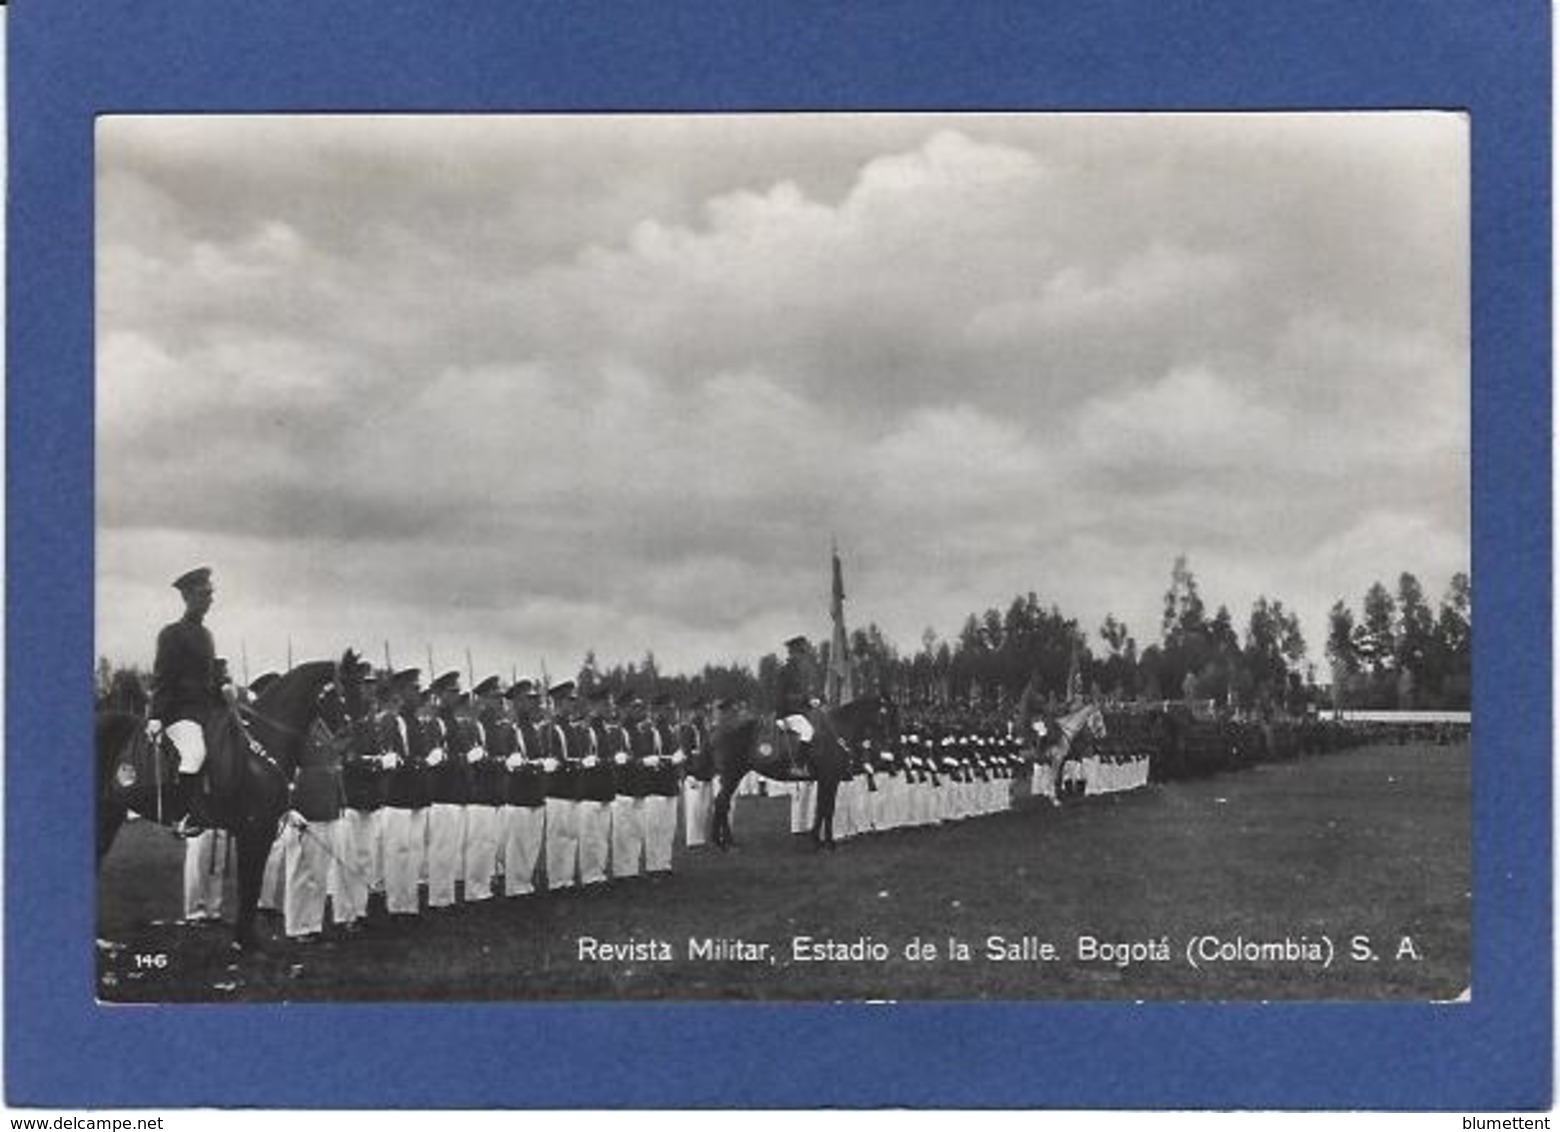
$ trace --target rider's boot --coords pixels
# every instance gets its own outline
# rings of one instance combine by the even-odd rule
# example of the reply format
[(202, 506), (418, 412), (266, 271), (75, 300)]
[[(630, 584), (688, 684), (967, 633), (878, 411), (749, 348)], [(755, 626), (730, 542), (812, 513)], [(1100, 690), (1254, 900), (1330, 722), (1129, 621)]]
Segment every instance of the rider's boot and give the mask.
[(215, 826), (208, 808), (201, 774), (180, 772), (176, 792), (176, 803), (184, 812), (173, 828), (175, 834), (182, 837), (194, 837)]

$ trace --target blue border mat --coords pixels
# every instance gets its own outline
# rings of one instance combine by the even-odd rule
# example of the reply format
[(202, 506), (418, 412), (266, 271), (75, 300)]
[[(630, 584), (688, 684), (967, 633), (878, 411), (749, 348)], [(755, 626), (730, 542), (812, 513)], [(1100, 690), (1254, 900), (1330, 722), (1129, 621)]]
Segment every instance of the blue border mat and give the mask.
[[(1545, 1107), (1551, 1099), (1549, 9), (1538, 2), (1164, 2), (713, 2), (592, 4), (219, 3), (214, 0), (22, 0), (10, 9), (10, 206), (7, 558), (5, 1088), (9, 1104), (85, 1107), (220, 1105), (323, 1107), (824, 1105), (1502, 1109)], [(806, 109), (1220, 109), (1463, 108), (1472, 114), (1473, 214), (1475, 701), (1474, 999), (1470, 1005), (1332, 1005), (434, 1006), (100, 1008), (94, 1004), (91, 719), (93, 540), (93, 118), (118, 111), (785, 110)]]

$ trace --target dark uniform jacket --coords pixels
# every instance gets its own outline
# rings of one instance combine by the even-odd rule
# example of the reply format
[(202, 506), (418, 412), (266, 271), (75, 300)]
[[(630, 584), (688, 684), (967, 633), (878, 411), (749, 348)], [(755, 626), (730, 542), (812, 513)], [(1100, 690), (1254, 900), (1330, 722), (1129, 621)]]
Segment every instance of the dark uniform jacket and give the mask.
[(643, 798), (650, 793), (652, 770), (645, 761), (657, 753), (655, 738), (649, 720), (637, 720), (631, 731), (625, 731), (625, 738), (628, 743), (629, 762), (622, 770), (626, 772), (622, 777), (625, 786), (620, 789), (636, 798)]
[(669, 722), (657, 721), (651, 724), (658, 739), (658, 753), (661, 757), (660, 763), (649, 772), (648, 793), (663, 797), (675, 797), (679, 794), (681, 768), (672, 762), (672, 757), (678, 749), (677, 733)]
[(311, 728), (305, 741), (303, 753), (291, 784), (290, 806), (308, 822), (329, 822), (340, 817), (344, 795), (342, 777), (342, 756), (346, 748), (339, 740), (345, 738), (350, 725), (344, 705), (334, 685), (326, 685), (317, 702), (317, 713), (326, 730)]
[(608, 734), (608, 727), (604, 721), (597, 719), (576, 724), (580, 744), (585, 760), (595, 758), (594, 766), (581, 766), (578, 798), (582, 800), (610, 802), (616, 794), (615, 770), (611, 756), (612, 741)]
[(513, 753), (522, 756), (526, 761), (516, 769), (507, 773), (506, 798), (510, 805), (533, 807), (544, 805), (547, 792), (547, 781), (540, 764), (545, 752), (538, 725), (526, 720), (519, 720), (513, 724), (515, 747)]
[(430, 800), (428, 773), (425, 763), (428, 751), (423, 727), (414, 710), (404, 710), (398, 717), (387, 714), (381, 717), (381, 750), (400, 756), (402, 762), (389, 776), (387, 804), (392, 807), (414, 810), (426, 807)]
[(466, 755), (470, 745), (462, 741), (472, 736), (462, 734), (462, 721), (455, 718), (452, 713), (442, 712), (425, 731), (430, 740), (437, 734), (437, 742), (430, 741), (429, 748), (441, 747), (445, 756), (444, 761), (430, 769), (430, 789), (431, 801), (436, 804), (466, 805), (469, 801), (470, 793)]
[(168, 723), (180, 720), (200, 721), (223, 702), (218, 688), (215, 649), (212, 634), (202, 623), (187, 616), (162, 628), (158, 637), (153, 679), (152, 717)]
[(547, 773), (546, 794), (548, 798), (563, 800), (577, 800), (579, 796), (580, 763), (587, 746), (582, 740), (582, 731), (567, 720), (558, 719), (538, 725), (545, 757), (556, 761), (556, 768)]
[(351, 726), (352, 743), (344, 755), (343, 778), (346, 804), (356, 810), (371, 812), (384, 806), (387, 790), (387, 777), (380, 761), (381, 744), (380, 739), (381, 728), (377, 719), (356, 721)]
[(789, 657), (780, 671), (776, 713), (781, 717), (799, 714), (807, 714), (810, 709), (810, 702), (817, 684), (814, 667), (809, 659), (796, 657)]
[(708, 745), (708, 737), (701, 721), (694, 719), (682, 724), (679, 729), (679, 743), (688, 759), (686, 772), (701, 783), (711, 781), (714, 775), (713, 754)]
[(496, 711), (488, 710), (479, 715), (483, 745), (487, 753), (485, 758), (471, 768), (472, 786), (472, 802), (480, 804), (498, 806), (506, 802), (508, 772), (504, 761), (515, 749), (514, 733), (509, 721)]

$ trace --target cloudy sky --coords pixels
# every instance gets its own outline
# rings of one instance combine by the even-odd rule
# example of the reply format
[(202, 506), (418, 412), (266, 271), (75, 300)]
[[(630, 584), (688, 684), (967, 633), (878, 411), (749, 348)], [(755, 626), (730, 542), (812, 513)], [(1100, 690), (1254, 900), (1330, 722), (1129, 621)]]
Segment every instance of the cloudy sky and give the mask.
[(147, 664), (157, 629), (181, 608), (169, 579), (201, 562), (216, 567), (218, 650), (260, 668), (356, 645), (378, 658), (388, 637), (398, 663), (463, 665), (468, 647), (482, 670), (569, 670), (591, 646), (605, 662), (654, 652), (667, 670), (762, 655), (796, 632), (826, 635), (830, 538), (841, 544), (852, 624), (874, 620), (905, 650), (1031, 588), (1092, 629), (1110, 612), (1151, 644), (1173, 557), (1185, 552), (1210, 604), (1227, 603), (1241, 625), (1258, 593), (1296, 607), (1318, 661), (1330, 603), (1410, 569), (1436, 598), (1469, 559), (1467, 130), (1453, 114), (1271, 116), (150, 117), (101, 119), (97, 135), (97, 650)]

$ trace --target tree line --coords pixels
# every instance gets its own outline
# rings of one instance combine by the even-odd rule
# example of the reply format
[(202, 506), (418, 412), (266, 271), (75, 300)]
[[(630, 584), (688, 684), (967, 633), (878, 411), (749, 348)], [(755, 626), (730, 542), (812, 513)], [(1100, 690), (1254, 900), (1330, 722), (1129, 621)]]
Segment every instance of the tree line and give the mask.
[(1469, 709), (1471, 697), (1471, 583), (1468, 573), (1455, 573), (1437, 609), (1432, 610), (1419, 579), (1407, 572), (1399, 575), (1395, 593), (1378, 581), (1365, 593), (1358, 617), (1342, 600), (1331, 607), (1326, 654), (1331, 665), (1335, 702), (1342, 706), (1372, 709), (1412, 708)]
[[(1032, 680), (1041, 696), (1054, 704), (1078, 693), (1122, 701), (1211, 700), (1232, 709), (1261, 714), (1302, 714), (1308, 707), (1468, 709), (1470, 692), (1471, 589), (1467, 573), (1455, 574), (1436, 614), (1430, 611), (1421, 585), (1412, 574), (1401, 574), (1396, 599), (1378, 581), (1366, 593), (1359, 626), (1342, 599), (1334, 607), (1327, 647), (1332, 687), (1320, 686), (1298, 615), (1278, 599), (1259, 595), (1240, 627), (1225, 604), (1211, 612), (1185, 555), (1172, 564), (1157, 640), (1141, 648), (1126, 624), (1110, 613), (1093, 634), (1032, 591), (1015, 596), (1006, 606), (969, 614), (956, 635), (946, 639), (927, 627), (915, 652), (901, 653), (874, 622), (851, 632), (849, 639), (857, 692), (877, 692), (911, 704), (979, 703), (992, 707), (1013, 704)], [(739, 663), (709, 664), (692, 674), (661, 674), (652, 652), (639, 662), (600, 668), (589, 652), (577, 678), (585, 685), (665, 691), (692, 700), (732, 698), (766, 709), (776, 701), (782, 657), (766, 653), (753, 668)], [(812, 647), (820, 671), (828, 669), (830, 645), (826, 640)]]
[[(1123, 701), (1210, 700), (1233, 709), (1261, 714), (1300, 714), (1310, 707), (1468, 709), (1470, 696), (1471, 587), (1467, 573), (1457, 573), (1434, 611), (1413, 574), (1400, 574), (1395, 594), (1378, 581), (1365, 593), (1359, 616), (1341, 599), (1331, 609), (1325, 653), (1330, 665), (1331, 689), (1319, 686), (1298, 616), (1279, 599), (1259, 595), (1241, 627), (1222, 603), (1211, 613), (1185, 555), (1173, 562), (1156, 640), (1142, 647), (1126, 625), (1110, 613), (1093, 634), (1032, 591), (1014, 596), (1006, 606), (969, 614), (956, 635), (945, 639), (928, 627), (914, 652), (901, 653), (874, 622), (848, 635), (857, 693), (877, 692), (909, 704), (978, 703), (992, 708), (1013, 704), (1032, 681), (1040, 696), (1054, 704), (1080, 694)], [(733, 698), (767, 710), (776, 702), (783, 659), (769, 652), (753, 666), (738, 662), (710, 663), (691, 673), (663, 673), (652, 651), (639, 660), (602, 666), (591, 649), (573, 676), (586, 690), (598, 685), (648, 696), (669, 694), (685, 702)], [(104, 657), (97, 668), (98, 703), (117, 702), (127, 682), (144, 687), (146, 674), (114, 666)], [(826, 640), (811, 647), (820, 672), (828, 670), (830, 644)]]

